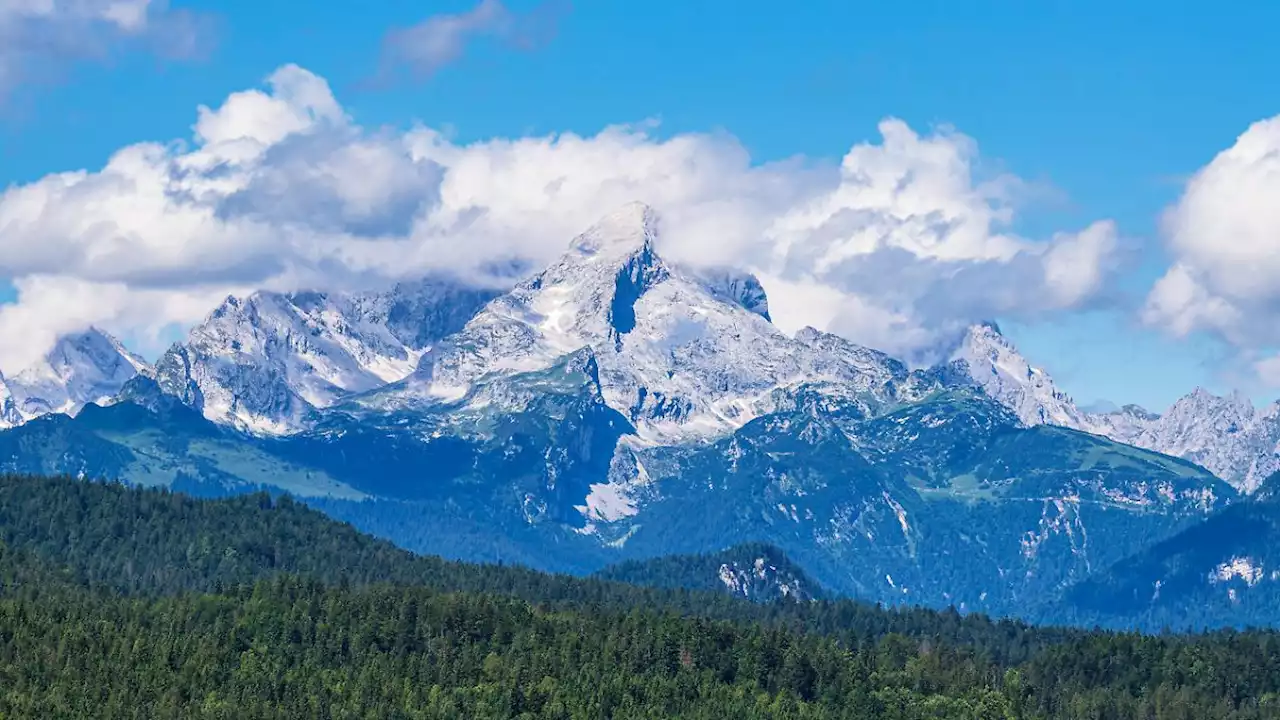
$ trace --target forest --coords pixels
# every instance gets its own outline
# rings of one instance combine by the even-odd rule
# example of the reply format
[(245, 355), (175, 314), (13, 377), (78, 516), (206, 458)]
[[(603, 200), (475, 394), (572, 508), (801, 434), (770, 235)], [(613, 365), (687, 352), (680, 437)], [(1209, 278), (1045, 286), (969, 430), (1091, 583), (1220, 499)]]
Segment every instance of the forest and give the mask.
[(262, 494), (215, 500), (66, 478), (2, 477), (0, 489), (0, 718), (1018, 718), (1123, 719), (1280, 718), (1280, 634), (1267, 630), (1153, 635), (1039, 627), (948, 610), (888, 609), (844, 599), (754, 604), (713, 592), (655, 588), (414, 556), (291, 501)]

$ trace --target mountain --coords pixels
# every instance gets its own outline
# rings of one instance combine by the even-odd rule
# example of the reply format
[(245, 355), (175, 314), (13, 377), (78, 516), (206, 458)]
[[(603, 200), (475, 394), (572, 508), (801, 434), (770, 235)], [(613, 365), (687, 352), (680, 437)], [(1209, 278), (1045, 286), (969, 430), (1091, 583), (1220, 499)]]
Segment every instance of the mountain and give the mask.
[(971, 326), (951, 359), (965, 362), (974, 381), (990, 396), (1010, 408), (1022, 423), (1028, 425), (1047, 424), (1084, 429), (1088, 416), (1077, 408), (1073, 400), (1056, 387), (1051, 377), (1044, 371), (1031, 365), (1002, 333), (997, 324), (989, 322)]
[(1197, 466), (1083, 433), (1049, 426), (1022, 427), (1007, 409), (983, 395), (955, 389), (866, 420), (813, 412), (810, 406), (760, 417), (724, 439), (705, 445), (628, 449), (634, 459), (614, 466), (643, 470), (640, 483), (615, 477), (608, 494), (621, 509), (610, 518), (595, 518), (584, 531), (609, 547), (617, 545), (639, 556), (702, 552), (728, 539), (766, 542), (779, 548), (835, 592), (891, 603), (913, 602), (1013, 614), (1026, 601), (1051, 595), (1161, 538), (1192, 524), (1231, 501), (1236, 492)]
[[(1091, 415), (1102, 415), (1122, 412), (1123, 408), (1108, 400), (1100, 399), (1086, 405), (1080, 406), (1080, 409)], [(1141, 409), (1139, 406), (1129, 406), (1134, 408)]]
[(347, 294), (259, 292), (245, 299), (229, 297), (191, 332), (186, 342), (175, 345), (157, 363), (155, 373), (161, 387), (215, 421), (254, 433), (283, 434), (303, 429), (310, 414), (352, 394), (371, 390), (410, 375), (420, 357), (438, 340), (458, 330), (494, 293), (472, 288), (450, 277), (431, 277), (412, 283), (402, 283), (388, 292)]
[[(384, 292), (257, 294), (227, 300), (157, 362), (154, 374), (161, 388), (217, 422), (258, 434), (292, 434), (312, 428), (320, 411), (355, 399), (364, 405), (415, 406), (459, 398), (478, 376), (547, 367), (565, 353), (589, 345), (601, 360), (605, 403), (627, 416), (645, 442), (672, 443), (719, 436), (777, 408), (790, 387), (806, 384), (829, 402), (853, 402), (866, 411), (924, 395), (901, 364), (886, 355), (807, 328), (792, 339), (770, 324), (767, 295), (755, 277), (725, 268), (675, 268), (656, 254), (657, 221), (652, 210), (636, 203), (607, 218), (576, 240), (562, 260), (504, 295), (441, 274), (402, 284)], [(963, 375), (1011, 409), (1023, 424), (1056, 424), (1194, 461), (1246, 492), (1280, 466), (1280, 404), (1257, 410), (1243, 397), (1219, 398), (1198, 388), (1161, 416), (1133, 406), (1102, 413), (1081, 411), (1045, 372), (1024, 359), (993, 322), (972, 327), (952, 357), (950, 385)], [(62, 338), (41, 363), (1, 382), (0, 426), (10, 427), (49, 413), (75, 413), (88, 402), (107, 403), (146, 363), (105, 332), (93, 329)]]
[(41, 416), (56, 413), (73, 415), (88, 403), (103, 403), (114, 397), (129, 380), (140, 373), (147, 373), (151, 370), (145, 361), (125, 348), (116, 338), (95, 327), (85, 331), (64, 336), (58, 339), (54, 346), (40, 361), (11, 377), (0, 380), (0, 426), (11, 427)]
[[(290, 492), (339, 519), (413, 550), (468, 560), (516, 562), (551, 571), (587, 574), (619, 562), (712, 552), (749, 542), (777, 547), (829, 591), (897, 605), (914, 603), (1011, 614), (1196, 523), (1233, 500), (1237, 492), (1194, 464), (1035, 420), (1070, 417), (1071, 404), (1045, 375), (1033, 372), (991, 325), (972, 332), (969, 350), (940, 367), (913, 370), (883, 353), (807, 327), (791, 337), (768, 321), (768, 300), (755, 278), (722, 270), (683, 267), (662, 258), (659, 222), (651, 208), (635, 203), (607, 216), (573, 240), (561, 258), (502, 292), (475, 290), (446, 277), (369, 294), (265, 293), (226, 301), (147, 374), (132, 378), (110, 404), (87, 406), (75, 417), (52, 415), (0, 434), (0, 470), (109, 478), (215, 496), (265, 489)], [(1036, 403), (1053, 401), (1059, 412), (1029, 415)]]
[(626, 562), (610, 566), (594, 574), (595, 577), (636, 585), (720, 592), (762, 603), (781, 601), (806, 603), (824, 596), (823, 589), (781, 551), (769, 545), (756, 543), (736, 546), (717, 552), (694, 555), (673, 556)]
[(1060, 390), (1046, 372), (1031, 365), (992, 322), (971, 327), (952, 358), (963, 361), (971, 379), (989, 395), (1009, 407), (1025, 425), (1050, 424), (1105, 436), (1123, 443), (1190, 460), (1202, 466), (1247, 494), (1254, 491), (1262, 480), (1280, 469), (1280, 402), (1257, 410), (1249, 399), (1237, 393), (1222, 398), (1200, 388), (1177, 400), (1163, 416), (1132, 405), (1108, 412), (1092, 413), (1081, 410), (1067, 394)]
[[(770, 324), (767, 295), (755, 277), (729, 268), (676, 268), (656, 254), (657, 218), (649, 207), (632, 203), (578, 237), (562, 260), (503, 295), (440, 274), (377, 293), (263, 293), (228, 299), (159, 360), (154, 373), (162, 388), (217, 422), (259, 434), (291, 434), (312, 428), (318, 411), (355, 399), (367, 407), (419, 406), (462, 398), (481, 376), (547, 368), (561, 356), (589, 345), (599, 358), (605, 403), (628, 418), (644, 442), (666, 444), (718, 437), (774, 410), (788, 388), (805, 383), (832, 402), (854, 402), (865, 411), (922, 395), (901, 385), (910, 375), (892, 358), (807, 328), (792, 339)], [(1162, 417), (1131, 405), (1111, 413), (1082, 411), (1044, 372), (1023, 358), (993, 322), (972, 326), (952, 357), (951, 384), (962, 374), (1013, 411), (1021, 423), (1060, 425), (1194, 461), (1247, 493), (1280, 466), (1280, 404), (1257, 410), (1242, 397), (1218, 398), (1200, 389), (1180, 400)], [(94, 330), (64, 339), (42, 364), (8, 380), (0, 392), (0, 425), (11, 426), (47, 413), (75, 412), (87, 402), (104, 402), (146, 364), (104, 333)]]
[(1177, 401), (1164, 415), (1134, 418), (1130, 415), (1118, 414), (1103, 416), (1100, 421), (1109, 425), (1107, 434), (1118, 440), (1189, 459), (1203, 466), (1247, 493), (1255, 491), (1264, 479), (1280, 469), (1280, 403), (1256, 410), (1251, 401), (1237, 393), (1222, 398), (1199, 388)]

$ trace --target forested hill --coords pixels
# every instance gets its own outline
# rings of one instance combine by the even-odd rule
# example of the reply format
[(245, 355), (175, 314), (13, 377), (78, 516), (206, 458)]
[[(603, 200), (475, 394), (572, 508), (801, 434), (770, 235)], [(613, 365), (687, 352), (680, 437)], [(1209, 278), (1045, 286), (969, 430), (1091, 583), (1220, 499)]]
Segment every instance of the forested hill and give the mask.
[(413, 554), (369, 536), (287, 497), (273, 498), (265, 493), (216, 499), (198, 499), (161, 489), (147, 489), (64, 478), (0, 476), (0, 540), (13, 551), (30, 553), (46, 566), (63, 569), (77, 584), (128, 594), (156, 595), (192, 591), (211, 591), (285, 574), (299, 575), (329, 584), (361, 586), (382, 583), (419, 586), (446, 592), (472, 592), (507, 595), (553, 609), (581, 607), (626, 611), (637, 606), (727, 620), (765, 621), (811, 632), (839, 636), (850, 646), (892, 632), (928, 641), (964, 645), (1003, 665), (1020, 662), (1044, 647), (1081, 634), (1075, 630), (1035, 628), (1015, 621), (993, 621), (983, 616), (909, 608), (883, 610), (861, 602), (835, 600), (798, 608), (786, 603), (758, 604), (742, 601), (725, 592), (646, 587), (616, 581), (548, 574), (510, 566), (478, 565)]
[(474, 566), (416, 557), (355, 532), (291, 501), (257, 497), (202, 502), (167, 493), (64, 480), (0, 479), (0, 718), (726, 718), (1241, 718), (1280, 718), (1280, 636), (1262, 632), (1158, 637), (1052, 630), (934, 611), (887, 611), (846, 601), (757, 605), (720, 594), (634, 588), (618, 583), (543, 575), (518, 569)]
[(823, 597), (826, 592), (778, 548), (764, 543), (750, 543), (735, 546), (713, 553), (668, 556), (647, 560), (636, 560), (615, 564), (595, 573), (595, 577), (645, 586), (726, 592), (757, 602), (789, 601), (806, 602)]

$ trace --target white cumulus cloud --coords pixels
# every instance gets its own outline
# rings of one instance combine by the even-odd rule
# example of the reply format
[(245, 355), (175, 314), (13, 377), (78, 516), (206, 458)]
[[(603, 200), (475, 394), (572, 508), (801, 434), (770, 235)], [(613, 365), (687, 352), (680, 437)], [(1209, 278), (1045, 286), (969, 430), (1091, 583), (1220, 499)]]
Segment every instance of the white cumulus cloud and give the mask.
[(657, 139), (648, 126), (615, 126), (588, 136), (565, 134), (456, 143), (429, 127), (401, 131), (361, 128), (344, 112), (324, 80), (296, 66), (285, 66), (269, 77), (264, 87), (233, 94), (216, 108), (198, 108), (191, 140), (122, 147), (101, 169), (54, 174), (0, 194), (0, 273), (16, 279), (18, 299), (0, 310), (0, 336), (25, 340), (0, 344), (0, 369), (10, 373), (35, 359), (58, 334), (94, 323), (141, 344), (144, 354), (155, 354), (173, 329), (196, 323), (223, 295), (256, 289), (335, 289), (374, 286), (444, 268), (484, 282), (494, 267), (535, 267), (556, 258), (575, 234), (620, 205), (639, 199), (656, 207), (662, 218), (661, 252), (679, 262), (751, 269), (764, 280), (778, 324), (791, 331), (809, 323), (906, 356), (924, 359), (966, 324), (995, 315), (1029, 317), (1079, 306), (1097, 296), (1112, 268), (1117, 232), (1108, 221), (1038, 240), (1012, 234), (1014, 177), (975, 178), (976, 144), (950, 129), (923, 135), (893, 118), (881, 124), (882, 141), (854, 145), (838, 166), (799, 161), (757, 164), (732, 136), (688, 133)]
[(1280, 385), (1280, 358), (1251, 359), (1280, 347), (1280, 214), (1280, 116), (1255, 123), (1189, 180), (1180, 199), (1163, 214), (1162, 231), (1174, 263), (1149, 293), (1142, 317), (1150, 324), (1163, 327), (1180, 337), (1204, 331), (1239, 349), (1241, 357), (1252, 363), (1260, 379), (1272, 385)]

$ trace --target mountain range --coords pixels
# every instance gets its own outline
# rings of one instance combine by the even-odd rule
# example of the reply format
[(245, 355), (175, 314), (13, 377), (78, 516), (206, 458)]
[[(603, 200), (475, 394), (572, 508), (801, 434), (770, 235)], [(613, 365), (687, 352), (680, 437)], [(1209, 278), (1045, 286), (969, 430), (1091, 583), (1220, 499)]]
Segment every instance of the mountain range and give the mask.
[(1189, 460), (1206, 468), (1247, 495), (1280, 468), (1280, 400), (1260, 409), (1238, 392), (1222, 398), (1199, 387), (1177, 401), (1161, 416), (1133, 404), (1107, 412), (1082, 411), (1070, 397), (1058, 389), (1046, 373), (1030, 365), (992, 323), (972, 327), (956, 356), (968, 362), (971, 376), (989, 395), (1012, 409), (1025, 424), (1054, 424), (1100, 435), (1124, 443)]
[(657, 214), (636, 203), (615, 211), (572, 241), (562, 258), (504, 290), (477, 288), (444, 274), (370, 293), (260, 293), (226, 300), (151, 367), (99, 330), (63, 339), (40, 365), (4, 381), (0, 469), (114, 478), (213, 496), (266, 487), (303, 497), (314, 506), (411, 549), (473, 560), (501, 560), (584, 574), (621, 561), (710, 552), (747, 541), (780, 547), (826, 590), (892, 603), (910, 602), (1011, 614), (1073, 589), (1240, 506), (1279, 467), (1280, 405), (1257, 410), (1246, 400), (1194, 391), (1161, 416), (1130, 406), (1109, 412), (1084, 411), (1020, 354), (992, 322), (971, 327), (947, 363), (916, 370), (883, 353), (808, 327), (791, 336), (772, 324), (764, 287), (747, 272), (683, 267), (660, 256)]

